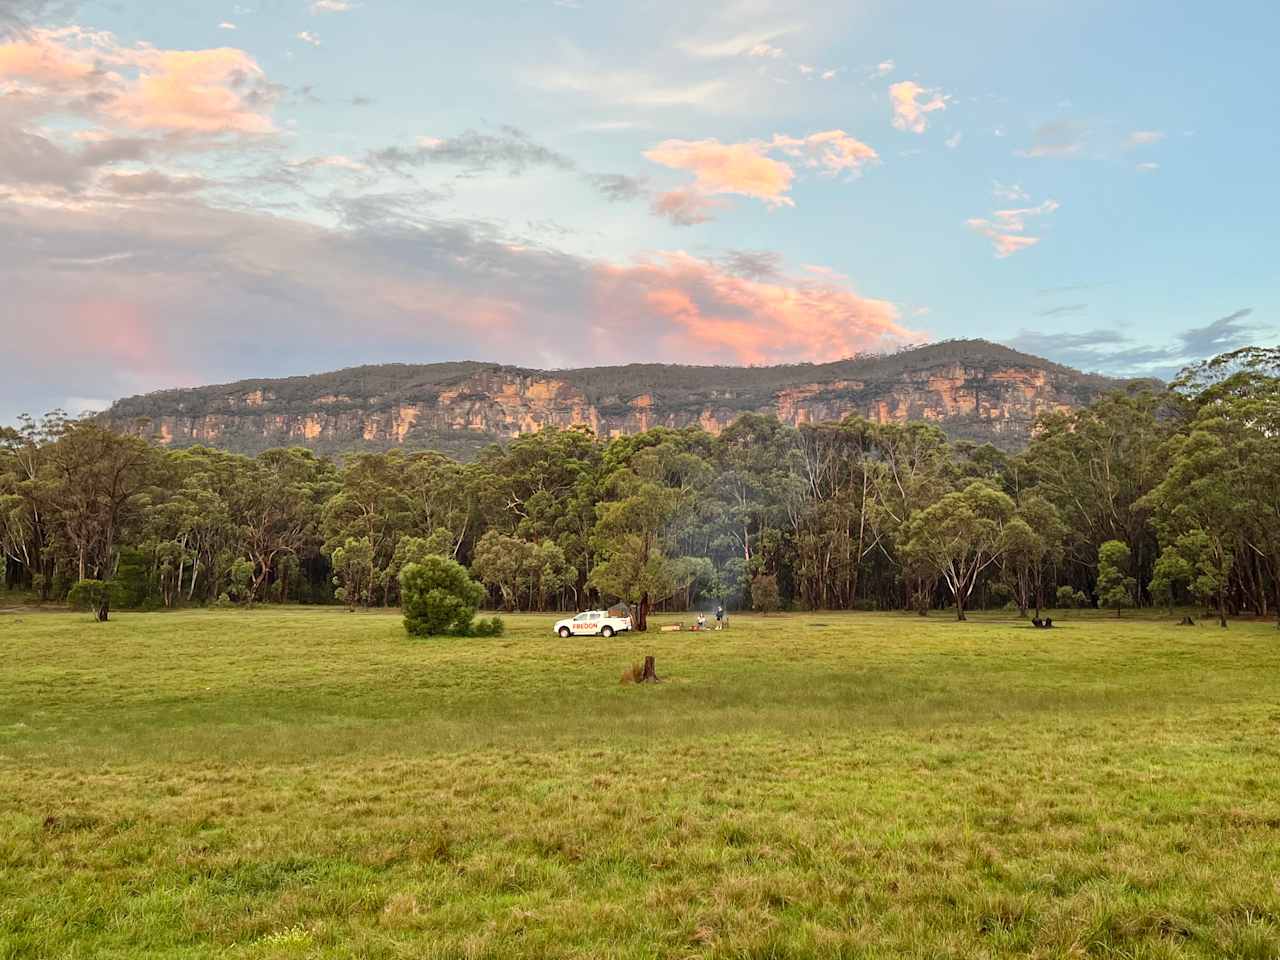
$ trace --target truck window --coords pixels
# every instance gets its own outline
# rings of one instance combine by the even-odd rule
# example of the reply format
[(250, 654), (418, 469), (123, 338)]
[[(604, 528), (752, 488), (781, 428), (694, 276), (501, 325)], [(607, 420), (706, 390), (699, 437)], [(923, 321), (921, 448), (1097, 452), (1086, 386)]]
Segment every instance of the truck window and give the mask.
[(600, 619), (600, 615), (597, 611), (596, 613), (590, 613), (590, 619), (594, 621)]

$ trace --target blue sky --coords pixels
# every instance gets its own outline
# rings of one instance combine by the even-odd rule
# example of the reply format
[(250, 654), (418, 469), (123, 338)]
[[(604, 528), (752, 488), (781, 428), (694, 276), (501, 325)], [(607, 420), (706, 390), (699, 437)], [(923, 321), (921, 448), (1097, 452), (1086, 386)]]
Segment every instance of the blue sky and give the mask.
[(938, 338), (984, 336), (1093, 371), (1168, 375), (1186, 361), (1243, 343), (1277, 341), (1277, 307), (1274, 56), (1280, 9), (1269, 3), (858, 2), (513, 0), (459, 4), (340, 0), (88, 3), (0, 0), (0, 282), (10, 294), (0, 308), (9, 375), (0, 382), (0, 420), (62, 404), (76, 410), (160, 387), (319, 371), (366, 362), (480, 358), (545, 368), (643, 360), (744, 363), (829, 359)]

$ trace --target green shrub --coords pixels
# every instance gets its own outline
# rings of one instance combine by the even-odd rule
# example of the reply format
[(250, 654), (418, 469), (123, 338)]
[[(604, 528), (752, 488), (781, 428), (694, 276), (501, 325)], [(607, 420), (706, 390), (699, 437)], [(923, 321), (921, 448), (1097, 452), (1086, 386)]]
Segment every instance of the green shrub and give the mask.
[(765, 614), (776, 612), (780, 605), (780, 595), (776, 577), (772, 575), (761, 574), (754, 577), (751, 582), (751, 596), (753, 608), (758, 612)]
[(92, 611), (99, 622), (108, 621), (110, 607), (113, 595), (117, 592), (113, 584), (97, 580), (83, 579), (74, 584), (68, 594), (68, 601), (74, 609)]
[(1075, 590), (1069, 585), (1063, 585), (1058, 588), (1056, 594), (1056, 605), (1059, 609), (1082, 608), (1089, 606), (1089, 599), (1083, 591)]
[[(405, 628), (412, 636), (469, 635), (477, 628), (472, 619), (486, 594), (485, 588), (471, 579), (466, 569), (455, 561), (442, 556), (425, 556), (421, 562), (407, 564), (399, 574)], [(495, 630), (493, 621), (483, 622), (486, 630)]]

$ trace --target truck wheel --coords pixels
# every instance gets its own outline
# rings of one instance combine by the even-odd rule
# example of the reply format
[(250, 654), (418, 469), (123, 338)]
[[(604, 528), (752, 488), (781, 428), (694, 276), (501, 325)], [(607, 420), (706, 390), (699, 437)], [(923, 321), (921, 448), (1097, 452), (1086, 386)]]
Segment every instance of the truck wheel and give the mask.
[(570, 629), (567, 627), (561, 627), (558, 631), (559, 636), (562, 638), (568, 638), (571, 633)]
[(607, 638), (611, 638), (614, 634), (614, 629), (610, 626), (607, 625), (602, 628), (600, 632), (602, 637)]

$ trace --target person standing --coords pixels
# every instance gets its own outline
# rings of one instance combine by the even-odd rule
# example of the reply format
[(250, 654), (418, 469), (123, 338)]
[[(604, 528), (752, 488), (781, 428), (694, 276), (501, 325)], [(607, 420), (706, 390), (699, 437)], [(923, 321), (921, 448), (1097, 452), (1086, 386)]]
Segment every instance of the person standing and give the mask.
[(722, 629), (724, 621), (724, 610), (723, 605), (718, 605), (715, 614), (717, 629)]

